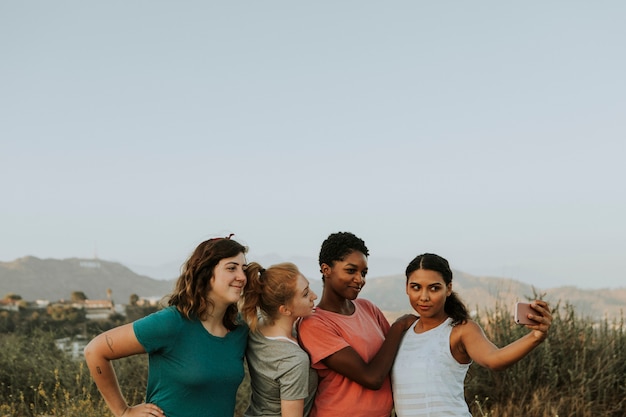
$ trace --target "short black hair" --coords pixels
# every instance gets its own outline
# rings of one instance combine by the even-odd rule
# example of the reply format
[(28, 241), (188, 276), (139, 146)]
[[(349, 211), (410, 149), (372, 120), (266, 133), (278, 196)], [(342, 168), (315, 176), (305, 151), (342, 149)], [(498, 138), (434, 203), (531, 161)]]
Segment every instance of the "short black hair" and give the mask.
[(367, 258), (369, 255), (369, 251), (364, 241), (353, 234), (349, 232), (337, 232), (329, 235), (322, 244), (319, 255), (319, 265), (326, 264), (333, 267), (334, 262), (344, 260), (346, 256), (356, 251), (363, 253)]

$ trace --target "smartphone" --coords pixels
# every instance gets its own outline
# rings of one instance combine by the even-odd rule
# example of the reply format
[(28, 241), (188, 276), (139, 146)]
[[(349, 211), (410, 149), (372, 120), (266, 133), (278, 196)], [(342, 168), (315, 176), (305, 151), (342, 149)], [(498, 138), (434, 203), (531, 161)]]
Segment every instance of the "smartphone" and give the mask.
[(528, 314), (536, 315), (538, 313), (531, 307), (530, 303), (517, 302), (515, 306), (515, 323), (522, 325), (531, 324), (537, 324), (537, 322), (528, 318)]

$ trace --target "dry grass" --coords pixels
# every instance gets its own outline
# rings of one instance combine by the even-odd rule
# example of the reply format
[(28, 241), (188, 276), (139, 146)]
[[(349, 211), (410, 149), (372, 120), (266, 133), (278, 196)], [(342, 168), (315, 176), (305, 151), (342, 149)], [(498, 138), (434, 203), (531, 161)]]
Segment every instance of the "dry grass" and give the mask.
[[(475, 417), (511, 417), (516, 416), (557, 417), (626, 416), (626, 338), (623, 320), (599, 323), (594, 323), (576, 316), (571, 306), (556, 306), (553, 327), (547, 340), (519, 363), (506, 371), (494, 372), (472, 365), (466, 381), (466, 396), (471, 411)], [(23, 336), (0, 334), (0, 417), (41, 417), (54, 416), (77, 417), (99, 417), (111, 415), (94, 385), (83, 363), (71, 361), (58, 355), (53, 346), (52, 336), (43, 334)], [(146, 354), (118, 361), (116, 368), (121, 385), (129, 402), (140, 403), (144, 395), (147, 364)], [(509, 313), (497, 310), (483, 313), (476, 319), (482, 323), (489, 338), (502, 347), (527, 331), (511, 323)], [(238, 392), (235, 417), (242, 417), (249, 400), (249, 379), (247, 375)]]

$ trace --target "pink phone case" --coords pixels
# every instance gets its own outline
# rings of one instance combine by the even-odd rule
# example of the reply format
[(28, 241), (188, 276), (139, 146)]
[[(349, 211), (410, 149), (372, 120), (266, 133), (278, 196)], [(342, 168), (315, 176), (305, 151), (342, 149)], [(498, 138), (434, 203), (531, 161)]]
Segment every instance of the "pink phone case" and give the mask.
[(532, 314), (534, 315), (537, 313), (531, 308), (530, 303), (517, 302), (515, 308), (515, 323), (522, 325), (529, 324), (536, 324), (538, 323), (528, 318), (528, 314)]

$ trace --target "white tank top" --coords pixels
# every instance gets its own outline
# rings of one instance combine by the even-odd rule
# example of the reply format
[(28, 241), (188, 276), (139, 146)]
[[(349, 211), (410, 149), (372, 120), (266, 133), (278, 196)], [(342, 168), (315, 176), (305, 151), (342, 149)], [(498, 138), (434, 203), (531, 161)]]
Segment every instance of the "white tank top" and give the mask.
[(435, 328), (420, 334), (415, 333), (414, 328), (418, 321), (405, 333), (392, 369), (392, 385), (395, 409), (397, 417), (442, 417), (446, 416), (465, 417), (472, 417), (464, 398), (464, 381), (470, 364), (459, 364), (450, 352), (451, 317), (441, 324)]

